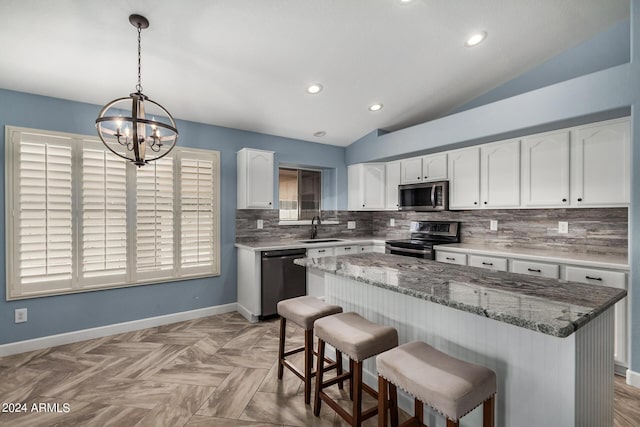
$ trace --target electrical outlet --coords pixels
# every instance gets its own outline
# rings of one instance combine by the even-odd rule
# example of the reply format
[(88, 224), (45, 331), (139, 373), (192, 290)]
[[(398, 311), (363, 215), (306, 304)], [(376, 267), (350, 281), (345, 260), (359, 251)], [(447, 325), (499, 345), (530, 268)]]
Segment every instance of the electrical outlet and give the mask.
[(394, 225), (395, 227), (395, 220), (394, 218), (390, 218), (390, 223), (389, 225), (393, 227)]
[(263, 221), (262, 219), (258, 219), (257, 222), (257, 229), (263, 229)]
[(558, 224), (558, 233), (565, 234), (569, 233), (568, 232), (568, 222), (563, 221), (559, 221)]
[(348, 221), (347, 224), (347, 228), (350, 229), (355, 229), (356, 227), (356, 221)]
[(22, 323), (27, 322), (28, 319), (27, 314), (27, 308), (22, 308), (20, 309), (16, 309), (15, 312), (15, 323)]
[(498, 221), (496, 220), (490, 220), (490, 231), (497, 231), (498, 229)]

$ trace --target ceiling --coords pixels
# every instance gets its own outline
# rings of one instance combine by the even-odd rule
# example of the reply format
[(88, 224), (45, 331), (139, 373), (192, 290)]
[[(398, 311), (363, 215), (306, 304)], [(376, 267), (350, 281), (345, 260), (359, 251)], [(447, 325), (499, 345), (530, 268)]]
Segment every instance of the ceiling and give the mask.
[[(146, 95), (165, 106), (176, 118), (322, 143), (345, 146), (375, 129), (395, 130), (437, 118), (544, 61), (629, 17), (629, 0), (414, 0), (406, 4), (396, 0), (46, 0), (1, 0), (0, 5), (0, 87), (100, 105), (134, 91), (137, 77), (137, 36), (127, 17), (134, 12), (148, 17), (151, 26), (142, 32), (142, 84)], [(463, 46), (469, 35), (483, 29), (489, 35), (483, 43), (473, 48)], [(315, 95), (306, 94), (307, 85), (319, 81), (325, 90)], [(385, 107), (377, 112), (368, 111), (368, 105), (380, 101)], [(320, 130), (327, 133), (322, 138), (312, 135)]]

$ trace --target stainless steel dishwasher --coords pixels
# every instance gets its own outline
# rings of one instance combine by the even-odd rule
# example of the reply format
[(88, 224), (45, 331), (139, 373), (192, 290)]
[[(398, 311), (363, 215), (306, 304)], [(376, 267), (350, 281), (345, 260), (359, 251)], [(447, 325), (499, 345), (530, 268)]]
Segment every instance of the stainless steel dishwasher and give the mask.
[(277, 304), (280, 300), (306, 295), (306, 268), (293, 263), (295, 259), (306, 257), (306, 249), (302, 249), (295, 249), (266, 251), (262, 252), (261, 268), (262, 266), (261, 283), (261, 313), (260, 320), (277, 314)]

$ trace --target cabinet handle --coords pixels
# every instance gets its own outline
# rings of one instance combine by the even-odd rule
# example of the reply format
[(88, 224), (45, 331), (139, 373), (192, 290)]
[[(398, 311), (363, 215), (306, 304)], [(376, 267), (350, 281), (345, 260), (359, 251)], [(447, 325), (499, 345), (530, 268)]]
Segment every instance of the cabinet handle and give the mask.
[(563, 197), (562, 202), (567, 202), (567, 200), (568, 199), (564, 198)]
[[(420, 177), (415, 178), (418, 180), (419, 180), (422, 178)], [(426, 177), (425, 176), (425, 178), (426, 178)]]
[(601, 281), (604, 280), (600, 277), (593, 277), (586, 275), (588, 276), (585, 276), (586, 279), (593, 280)]
[(485, 200), (484, 205), (487, 205), (487, 201), (486, 202)]
[(323, 253), (327, 251), (323, 249), (324, 250), (318, 250), (319, 253)]
[(425, 181), (428, 177), (429, 176), (424, 176)]
[(482, 262), (482, 265), (492, 266), (494, 264), (492, 263), (486, 262)]
[(582, 198), (580, 197), (576, 199), (578, 200), (576, 201), (581, 202), (582, 200)]
[(272, 205), (272, 202), (269, 202), (269, 205)]
[(363, 204), (362, 207), (365, 207), (365, 204)]
[(444, 259), (454, 261), (457, 259), (453, 257), (447, 257)]
[(477, 205), (479, 203), (476, 201), (475, 200), (474, 205)]
[(353, 249), (350, 247), (345, 247), (343, 248), (345, 251)]
[(528, 268), (527, 270), (531, 272), (534, 272), (541, 273), (541, 270), (540, 269), (536, 269)]

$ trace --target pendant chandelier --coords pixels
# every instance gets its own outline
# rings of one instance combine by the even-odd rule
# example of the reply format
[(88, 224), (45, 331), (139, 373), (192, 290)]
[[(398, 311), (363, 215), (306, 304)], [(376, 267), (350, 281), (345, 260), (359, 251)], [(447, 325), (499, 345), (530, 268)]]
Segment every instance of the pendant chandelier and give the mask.
[(128, 97), (118, 98), (108, 103), (102, 108), (96, 121), (96, 127), (99, 137), (107, 148), (115, 154), (132, 162), (139, 167), (165, 156), (175, 147), (178, 137), (178, 131), (174, 120), (170, 113), (161, 105), (153, 101), (142, 93), (141, 76), (141, 30), (149, 27), (149, 21), (141, 15), (133, 14), (129, 16), (130, 23), (138, 30), (138, 80), (135, 93), (130, 93)]

